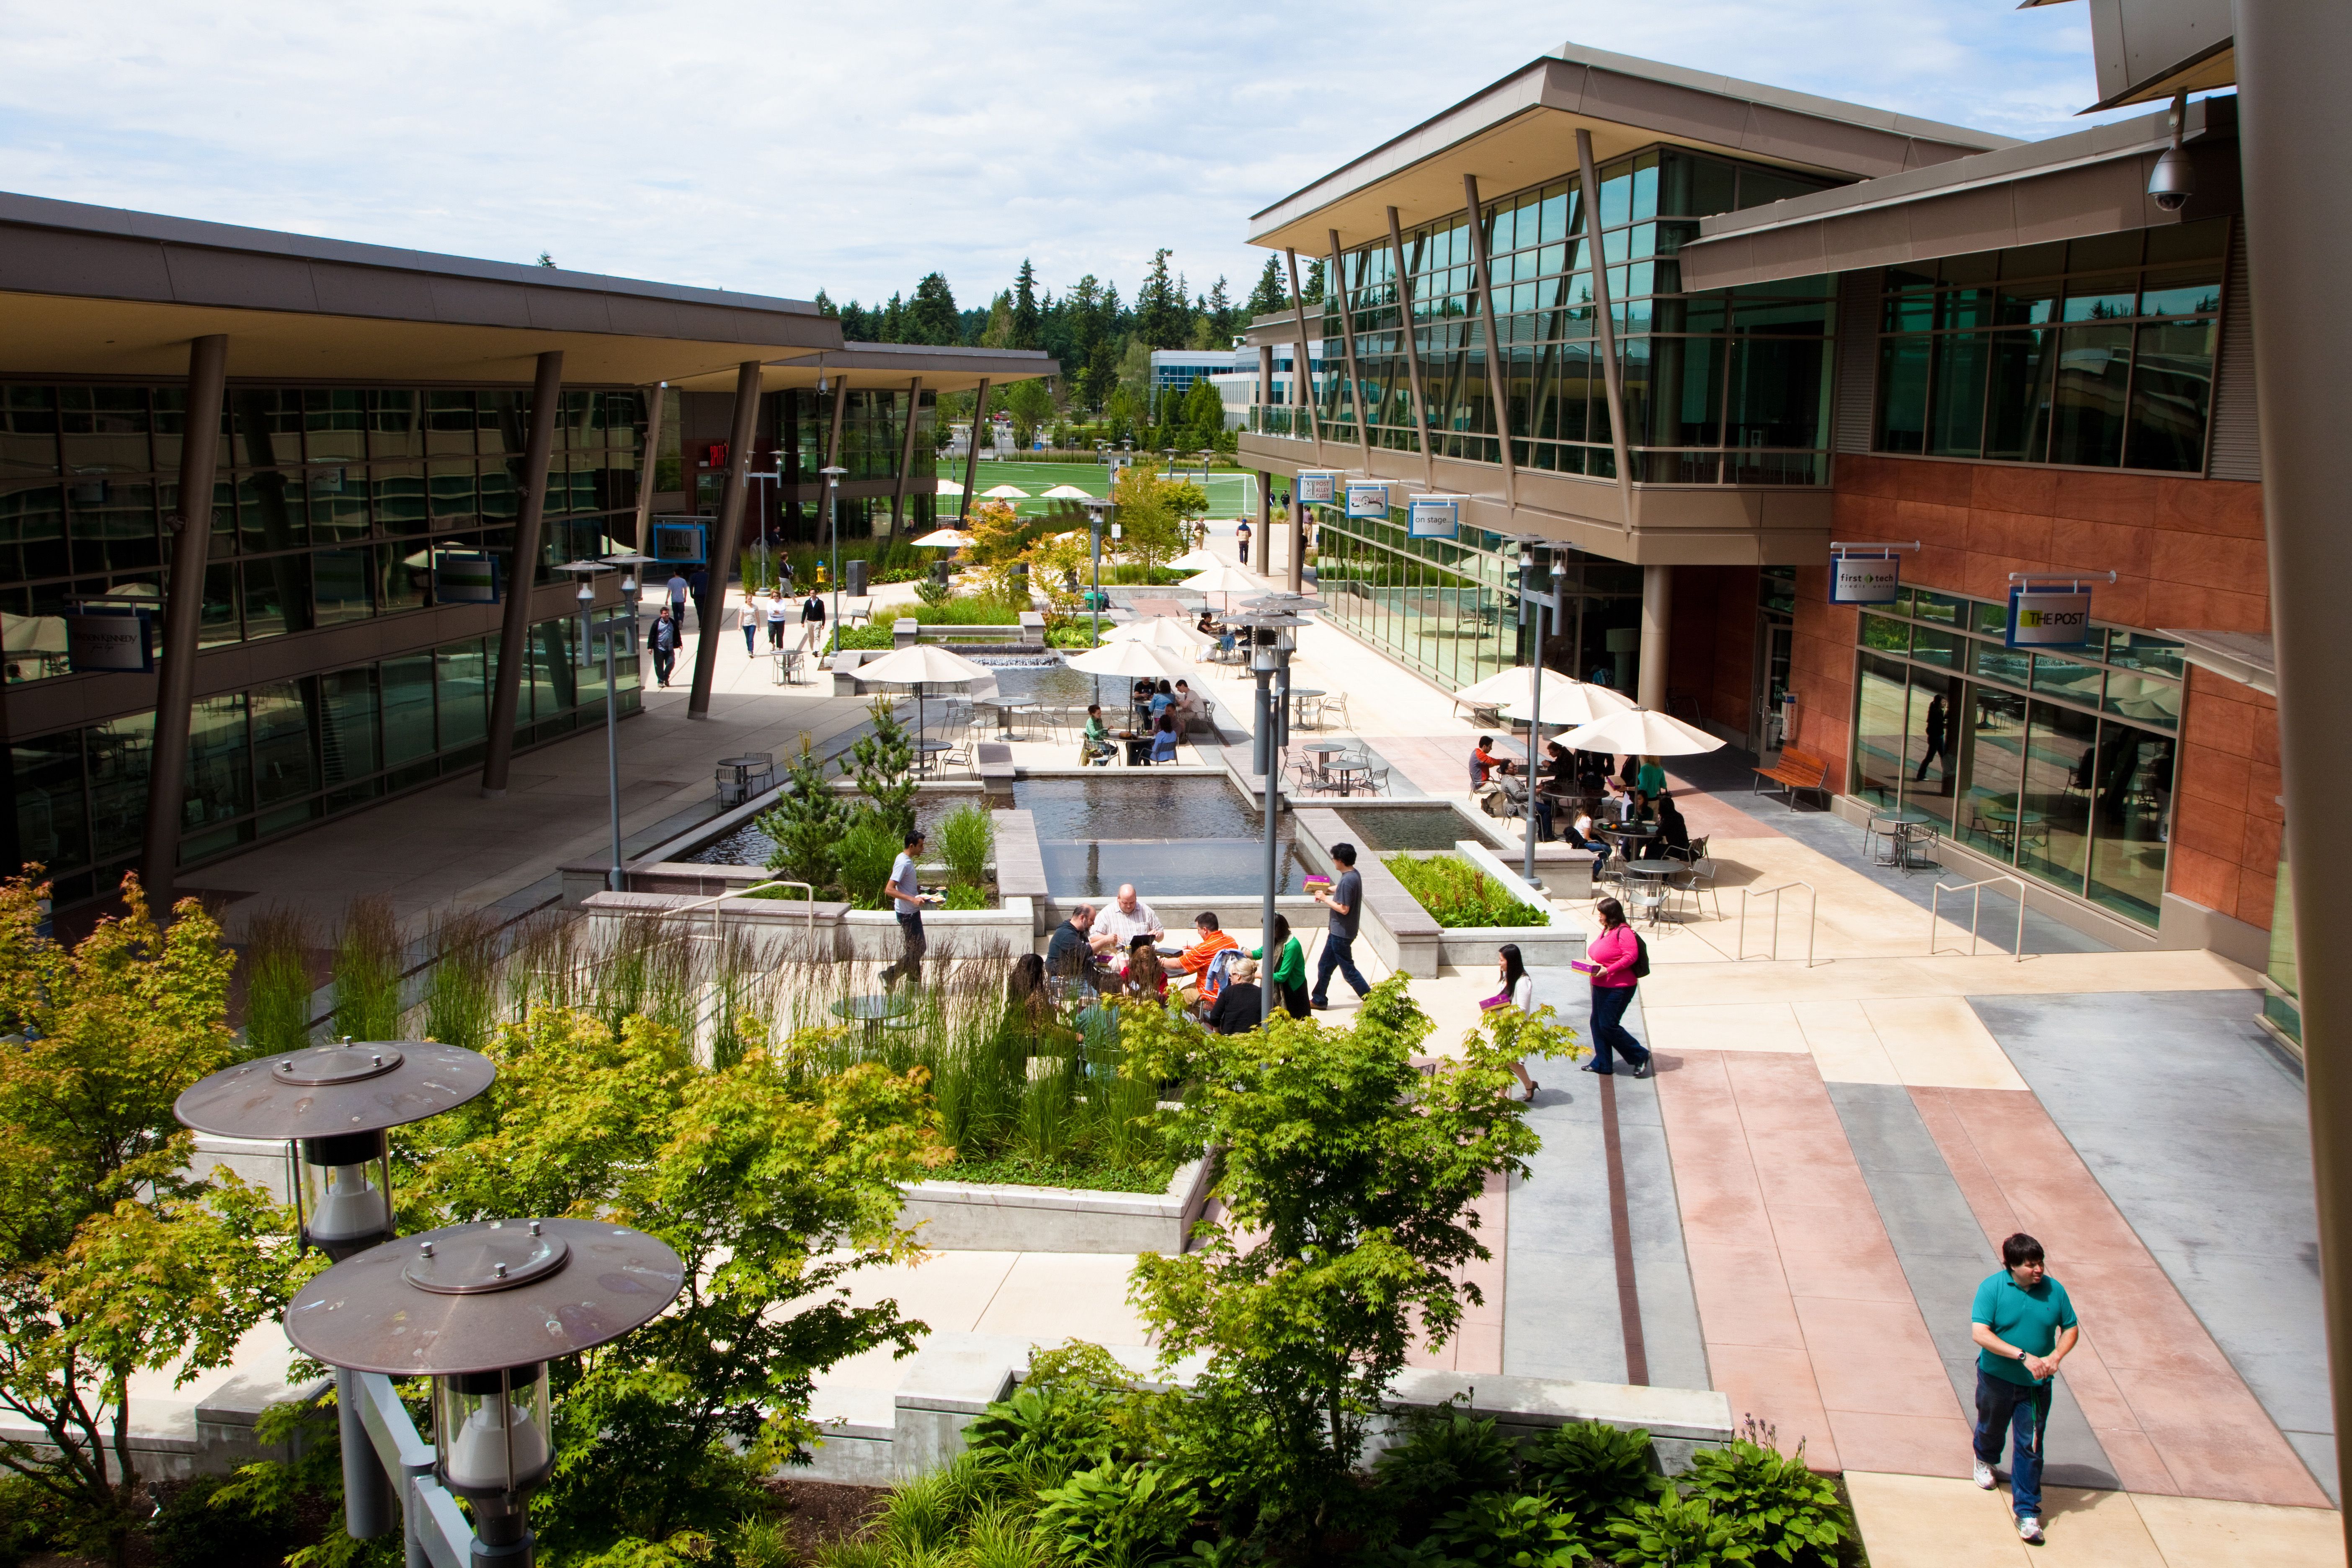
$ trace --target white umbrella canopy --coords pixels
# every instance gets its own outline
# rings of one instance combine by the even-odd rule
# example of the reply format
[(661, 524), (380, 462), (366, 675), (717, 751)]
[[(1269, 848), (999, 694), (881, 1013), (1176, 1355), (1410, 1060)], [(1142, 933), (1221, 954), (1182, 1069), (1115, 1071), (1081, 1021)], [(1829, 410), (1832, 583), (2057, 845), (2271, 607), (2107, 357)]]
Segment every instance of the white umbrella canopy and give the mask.
[(1182, 581), (1177, 586), (1205, 594), (1224, 595), (1229, 608), (1234, 595), (1263, 592), (1263, 581), (1236, 566), (1221, 563)]
[(0, 640), (7, 653), (65, 653), (68, 647), (67, 629), (62, 616), (26, 616), (0, 612)]
[(1189, 654), (1212, 646), (1214, 640), (1188, 622), (1166, 616), (1156, 616), (1149, 619), (1111, 627), (1102, 633), (1103, 642), (1139, 642), (1171, 651)]
[(1662, 712), (1635, 706), (1571, 730), (1558, 738), (1570, 749), (1597, 752), (1659, 756), (1696, 754), (1722, 748), (1725, 741)]
[[(1483, 706), (1525, 705), (1531, 697), (1531, 667), (1516, 666), (1454, 692), (1453, 700), (1459, 704)], [(1571, 711), (1566, 705), (1575, 700), (1579, 690), (1598, 689), (1608, 693), (1600, 700), (1600, 711), (1618, 711), (1634, 706), (1631, 700), (1605, 688), (1593, 689), (1549, 668), (1542, 669), (1542, 700), (1548, 715), (1555, 711), (1555, 702), (1563, 705), (1556, 710), (1564, 716)]]
[(1043, 499), (1083, 500), (1091, 499), (1091, 493), (1074, 485), (1061, 484), (1042, 492)]
[(983, 498), (1002, 500), (1029, 499), (1030, 493), (1011, 484), (1005, 482), (982, 492)]
[(912, 687), (918, 705), (917, 740), (921, 738), (924, 727), (924, 701), (926, 688), (937, 685), (958, 685), (994, 679), (992, 670), (950, 650), (933, 645), (918, 643), (886, 655), (869, 664), (861, 664), (855, 673), (861, 681)]
[(972, 542), (970, 536), (952, 528), (939, 528), (908, 541), (914, 547), (954, 549), (967, 546)]
[(1172, 569), (1194, 573), (1206, 572), (1226, 564), (1218, 557), (1207, 550), (1196, 550), (1179, 556), (1166, 564)]
[(940, 495), (961, 495), (964, 493), (963, 487), (952, 479), (941, 478), (937, 480), (936, 493)]
[[(1632, 700), (1608, 688), (1568, 681), (1561, 686), (1547, 680), (1542, 689), (1542, 721), (1548, 729), (1571, 727), (1591, 723), (1635, 707)], [(1516, 700), (1498, 709), (1504, 718), (1514, 722), (1531, 722), (1537, 717), (1530, 703)]]
[(1189, 679), (1192, 669), (1175, 658), (1167, 650), (1145, 642), (1130, 639), (1106, 642), (1104, 646), (1067, 658), (1068, 668), (1083, 673), (1134, 679)]

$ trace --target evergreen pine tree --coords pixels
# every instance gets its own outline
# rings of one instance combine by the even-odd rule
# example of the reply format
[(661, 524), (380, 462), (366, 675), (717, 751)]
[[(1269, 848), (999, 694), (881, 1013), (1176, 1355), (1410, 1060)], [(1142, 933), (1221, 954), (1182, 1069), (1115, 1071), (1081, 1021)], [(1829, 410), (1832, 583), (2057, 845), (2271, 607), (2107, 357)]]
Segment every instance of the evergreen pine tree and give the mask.
[(919, 284), (912, 300), (906, 308), (902, 341), (937, 346), (954, 346), (963, 342), (962, 322), (951, 291), (942, 274), (935, 271), (927, 274)]
[(1269, 256), (1247, 302), (1246, 309), (1252, 319), (1279, 311), (1288, 305), (1288, 295), (1282, 278), (1278, 258)]
[(1171, 249), (1163, 247), (1156, 251), (1148, 275), (1137, 296), (1135, 329), (1148, 350), (1180, 349), (1186, 345), (1190, 333), (1184, 300), (1168, 268)]
[(829, 298), (825, 290), (820, 288), (817, 291), (814, 301), (821, 315), (838, 318), (840, 311)]
[(1017, 275), (1013, 307), (1011, 347), (1020, 350), (1034, 350), (1042, 347), (1041, 317), (1035, 289), (1034, 269), (1031, 261), (1024, 258)]

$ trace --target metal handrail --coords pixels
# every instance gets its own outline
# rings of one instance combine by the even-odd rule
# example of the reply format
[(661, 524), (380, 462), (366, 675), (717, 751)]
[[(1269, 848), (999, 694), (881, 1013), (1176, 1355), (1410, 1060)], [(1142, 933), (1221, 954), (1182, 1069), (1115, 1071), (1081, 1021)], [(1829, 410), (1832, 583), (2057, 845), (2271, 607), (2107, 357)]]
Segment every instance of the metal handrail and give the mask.
[(1969, 957), (1977, 956), (1982, 889), (1995, 883), (2015, 884), (2018, 910), (2015, 940), (2013, 945), (2013, 962), (2021, 962), (2026, 955), (2022, 944), (2023, 922), (2026, 911), (2026, 886), (2019, 876), (2004, 874), (1958, 886), (1937, 883), (1931, 894), (1929, 956), (1937, 956), (1936, 931), (1939, 918), (1940, 895), (1944, 892), (1972, 891)]
[(1735, 962), (1744, 962), (1746, 920), (1750, 899), (1772, 898), (1771, 947), (1767, 960), (1777, 961), (1778, 925), (1781, 906), (1779, 895), (1790, 888), (1802, 888), (1810, 894), (1806, 968), (1814, 967), (1818, 911), (1818, 889), (1804, 880), (1791, 880), (1765, 889), (1741, 889), (1740, 920)]
[(808, 907), (804, 934), (813, 937), (814, 925), (814, 889), (805, 881), (778, 879), (761, 882), (745, 889), (732, 889), (712, 897), (699, 900), (684, 907), (656, 910), (635, 911), (663, 919), (688, 917), (705, 908), (709, 908), (713, 917), (711, 934), (705, 940), (719, 941), (722, 935), (723, 910), (719, 907), (726, 900), (746, 897), (770, 887), (797, 887), (806, 891)]

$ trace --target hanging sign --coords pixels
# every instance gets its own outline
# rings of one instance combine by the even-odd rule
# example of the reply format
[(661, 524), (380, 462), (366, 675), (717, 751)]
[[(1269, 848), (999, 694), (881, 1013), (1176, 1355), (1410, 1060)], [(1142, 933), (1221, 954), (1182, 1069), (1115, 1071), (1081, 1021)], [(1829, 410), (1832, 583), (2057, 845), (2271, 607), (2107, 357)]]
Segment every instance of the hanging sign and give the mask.
[(129, 612), (99, 610), (64, 616), (70, 670), (76, 673), (97, 671), (153, 672), (152, 615), (144, 611)]
[(1463, 497), (1458, 495), (1416, 495), (1408, 500), (1408, 537), (1453, 540), (1458, 539)]
[(1336, 472), (1302, 470), (1296, 475), (1295, 496), (1301, 504), (1330, 504), (1337, 499), (1336, 489), (1339, 476)]
[(2090, 641), (2091, 591), (2078, 584), (2063, 587), (2013, 586), (2011, 591), (2006, 646), (2012, 648), (2058, 648), (2077, 647)]
[(486, 553), (446, 552), (435, 555), (433, 595), (436, 604), (499, 604), (500, 575), (499, 559)]
[(1837, 554), (1832, 557), (1829, 600), (1832, 604), (1882, 605), (1896, 602), (1899, 587), (1899, 558), (1891, 552), (1882, 554)]
[(1349, 518), (1385, 521), (1390, 517), (1389, 485), (1356, 483), (1346, 486), (1346, 514)]
[(708, 525), (701, 521), (657, 523), (652, 529), (652, 553), (656, 563), (668, 564), (704, 563), (708, 558)]

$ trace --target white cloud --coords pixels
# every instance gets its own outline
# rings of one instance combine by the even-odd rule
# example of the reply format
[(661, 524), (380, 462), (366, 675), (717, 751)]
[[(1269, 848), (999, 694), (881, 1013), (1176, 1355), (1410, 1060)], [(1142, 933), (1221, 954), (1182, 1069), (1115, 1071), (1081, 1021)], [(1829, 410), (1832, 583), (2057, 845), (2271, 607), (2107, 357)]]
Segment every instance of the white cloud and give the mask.
[(1196, 290), (1222, 273), (1244, 293), (1265, 258), (1242, 243), (1245, 216), (1573, 37), (1582, 43), (2022, 136), (2063, 132), (2093, 92), (2086, 19), (2076, 6), (2016, 12), (2012, 0), (1819, 0), (1800, 8), (1752, 0), (1672, 0), (1525, 9), (1450, 0), (1150, 7), (1044, 0), (1021, 6), (712, 3), (666, 7), (547, 0), (362, 7), (256, 0), (216, 7), (0, 0), (12, 68), (0, 78), (0, 147), (9, 188), (41, 195), (517, 261), (548, 249), (565, 267), (766, 293), (877, 300), (939, 268), (968, 307), (1005, 285), (1024, 255), (1057, 289), (1090, 269), (1130, 294), (1154, 247), (1168, 245)]

